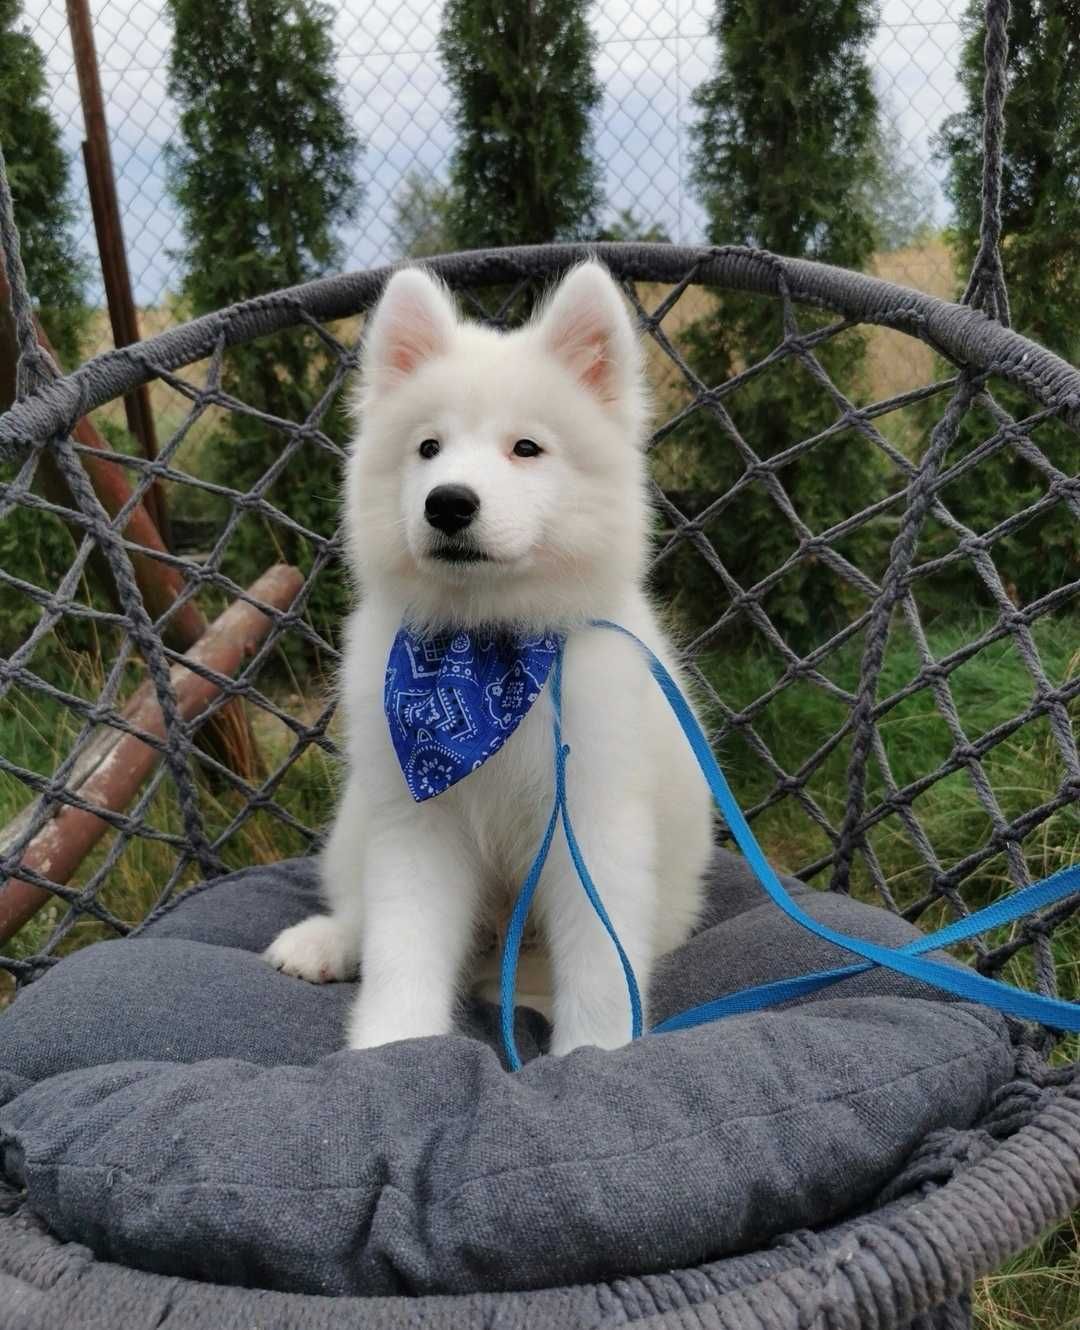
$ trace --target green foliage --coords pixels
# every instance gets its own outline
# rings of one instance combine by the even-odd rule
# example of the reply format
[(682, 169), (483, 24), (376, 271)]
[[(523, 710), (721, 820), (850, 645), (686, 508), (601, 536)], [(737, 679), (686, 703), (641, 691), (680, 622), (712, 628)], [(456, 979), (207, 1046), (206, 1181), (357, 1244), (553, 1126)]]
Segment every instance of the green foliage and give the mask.
[[(974, 740), (1023, 713), (1031, 701), (1031, 674), (1007, 637), (985, 648), (949, 674), (950, 687), (965, 732)], [(784, 689), (754, 716), (754, 729), (784, 771), (795, 772), (836, 732), (850, 714), (848, 705), (805, 678)], [(1046, 719), (1030, 723), (991, 749), (983, 764), (1008, 820), (1055, 797), (1066, 772)], [(896, 785), (905, 788), (947, 761), (956, 744), (928, 689), (921, 690), (888, 710), (878, 726)], [(912, 808), (945, 866), (961, 861), (991, 835), (993, 828), (966, 769), (943, 778), (915, 799)], [(722, 648), (700, 660), (702, 670), (726, 705), (736, 712), (750, 706), (782, 679), (787, 663), (772, 649), (756, 643), (749, 649)], [(794, 798), (787, 796), (754, 820), (755, 830), (772, 862), (794, 871), (832, 850), (832, 843)], [(894, 818), (872, 829), (870, 840), (889, 886), (902, 906), (920, 898), (926, 887), (925, 862)], [(1074, 861), (1080, 851), (1080, 808), (1069, 804), (1055, 812), (1023, 846), (1034, 878), (1049, 874)], [(1051, 682), (1058, 687), (1075, 674), (1079, 619), (1066, 611), (1040, 619), (1032, 626), (1036, 645)], [(722, 762), (735, 794), (744, 810), (768, 796), (776, 781), (744, 734), (736, 731), (724, 743)], [(902, 621), (897, 622), (887, 645), (878, 690), (879, 699), (896, 695), (918, 675), (923, 664), (920, 648)], [(930, 652), (938, 661), (950, 656), (993, 626), (994, 616), (979, 617), (954, 604), (951, 613), (927, 623)], [(809, 781), (808, 788), (835, 827), (841, 821), (847, 798), (848, 741), (832, 749)], [(820, 668), (842, 690), (858, 688), (863, 643), (858, 635), (832, 653)], [(964, 897), (974, 908), (1009, 886), (1002, 855), (988, 861), (964, 887)], [(869, 808), (888, 794), (880, 770), (872, 761), (868, 775)], [(1075, 962), (1058, 975), (1070, 996), (1080, 992), (1080, 969)], [(858, 890), (870, 887), (861, 867), (855, 880)], [(924, 605), (922, 583), (915, 594)]]
[[(60, 132), (47, 103), (44, 57), (23, 25), (20, 0), (0, 0), (0, 130), (21, 238), (21, 249), (31, 295), (36, 299), (38, 315), (65, 369), (76, 366), (89, 315), (85, 300), (87, 265), (79, 254), (73, 234), (75, 210), (71, 194), (68, 162), (61, 145)], [(46, 589), (52, 589), (71, 565), (75, 547), (65, 527), (58, 520), (18, 506), (0, 524), (0, 566), (24, 581)], [(6, 584), (0, 586), (0, 654), (10, 655), (38, 621), (41, 609), (23, 593)], [(0, 479), (12, 481), (19, 468), (10, 464), (0, 467)]]
[(595, 238), (601, 242), (671, 243), (671, 238), (663, 226), (657, 222), (649, 223), (638, 217), (632, 208), (624, 208), (617, 211), (609, 223), (598, 232)]
[[(58, 519), (29, 508), (17, 507), (0, 522), (0, 567), (24, 582), (48, 592), (54, 590), (71, 566), (75, 555), (75, 545), (67, 529)], [(25, 640), (41, 616), (41, 606), (20, 590), (3, 581), (0, 585), (0, 656), (10, 657)], [(55, 663), (55, 643), (46, 637), (46, 643), (54, 649), (36, 652), (33, 668), (54, 678), (50, 666)], [(84, 635), (79, 621), (69, 620), (58, 630), (68, 643), (82, 644)], [(19, 469), (16, 464), (0, 464), (0, 481), (10, 484)]]
[[(885, 472), (880, 454), (852, 429), (835, 433), (774, 473), (795, 512), (812, 534), (823, 533), (885, 493)], [(790, 361), (745, 383), (723, 403), (738, 434), (763, 461), (832, 426), (841, 413), (805, 367)], [(762, 480), (754, 480), (706, 528), (727, 570), (742, 589), (750, 589), (796, 554), (800, 537)], [(822, 640), (866, 607), (866, 598), (813, 554), (798, 560), (764, 597), (764, 609), (781, 633), (797, 648)], [(766, 354), (782, 340), (779, 309), (764, 307), (764, 302), (725, 297), (719, 314), (706, 316), (683, 332), (682, 349), (692, 367), (710, 386)], [(657, 475), (663, 487), (685, 489), (698, 509), (735, 485), (747, 466), (731, 437), (714, 415), (700, 407), (661, 451)], [(690, 632), (701, 631), (717, 619), (729, 600), (719, 581), (687, 543), (659, 583)], [(843, 340), (818, 347), (816, 356), (832, 380), (856, 398), (865, 344), (859, 335), (848, 333)], [(846, 558), (872, 575), (880, 568), (889, 537), (880, 523), (853, 532), (835, 546)], [(803, 326), (808, 331), (816, 322), (807, 316)]]
[(38, 304), (40, 318), (65, 369), (78, 364), (81, 339), (90, 315), (85, 303), (86, 263), (79, 253), (71, 230), (76, 216), (70, 190), (68, 162), (61, 145), (60, 132), (47, 102), (44, 57), (22, 23), (21, 0), (0, 0), (0, 140), (3, 144), (30, 291)]
[[(878, 109), (865, 52), (876, 20), (871, 0), (819, 0), (786, 9), (757, 0), (719, 0), (710, 28), (719, 45), (718, 69), (694, 94), (701, 116), (696, 132), (693, 174), (708, 214), (710, 242), (750, 244), (791, 256), (806, 256), (858, 268), (873, 254), (877, 232), (870, 188), (880, 172)], [(797, 514), (815, 534), (872, 502), (882, 490), (882, 464), (869, 445), (850, 432), (826, 441), (778, 473)], [(839, 413), (805, 368), (792, 362), (748, 382), (726, 403), (737, 426), (758, 458), (767, 459), (833, 423)], [(753, 297), (726, 295), (684, 335), (690, 364), (708, 385), (719, 384), (735, 370), (767, 355), (783, 338), (778, 305)], [(790, 524), (757, 481), (729, 507), (712, 532), (727, 570), (745, 588), (781, 564), (796, 548)], [(772, 619), (795, 642), (848, 615), (846, 586), (817, 560), (807, 557), (786, 575), (764, 606)], [(665, 450), (679, 482), (708, 495), (722, 494), (741, 476), (746, 465), (711, 413), (699, 409)], [(715, 619), (724, 602), (698, 557), (687, 550), (667, 574), (683, 611), (697, 628)], [(850, 393), (858, 387), (865, 345), (860, 338), (850, 336), (821, 348), (819, 357), (835, 383)], [(850, 537), (843, 551), (857, 563), (871, 561), (870, 535)], [(811, 329), (816, 319), (807, 314), (802, 327)]]
[(391, 237), (398, 258), (423, 258), (451, 252), (454, 246), (450, 231), (449, 215), (451, 198), (449, 187), (437, 179), (427, 178), (420, 172), (415, 170), (408, 173), (392, 201), (393, 221), (391, 227)]
[(587, 4), (580, 0), (447, 0), (439, 40), (441, 57), (455, 98), (454, 124), (458, 138), (451, 164), (449, 230), (455, 249), (594, 238), (600, 195), (599, 170), (591, 155), (590, 117), (601, 100), (601, 88), (593, 69), (595, 42), (587, 23)]
[[(1008, 86), (1002, 177), (1003, 256), (1015, 326), (1072, 362), (1080, 360), (1080, 323), (1075, 315), (1080, 303), (1080, 189), (1080, 10), (1073, 0), (1012, 0), (1009, 25)], [(966, 107), (946, 120), (934, 146), (948, 168), (947, 192), (955, 210), (955, 241), (961, 273), (966, 277), (978, 249), (981, 211), (983, 56), (984, 29), (981, 2), (971, 0), (964, 19), (965, 39), (959, 72)]]
[(862, 187), (865, 197), (864, 207), (868, 208), (874, 220), (878, 250), (890, 251), (924, 243), (932, 228), (934, 215), (934, 186), (922, 167), (909, 158), (894, 110), (883, 105), (876, 125), (875, 172), (867, 177)]
[[(197, 315), (310, 279), (334, 267), (340, 256), (335, 227), (355, 216), (361, 198), (353, 174), (361, 148), (346, 116), (334, 70), (330, 8), (316, 0), (247, 0), (237, 5), (207, 5), (198, 0), (168, 0), (174, 29), (168, 87), (180, 110), (178, 141), (169, 147), (170, 187), (181, 211), (185, 234), (183, 294)], [(292, 331), (238, 348), (228, 355), (222, 379), (225, 390), (264, 413), (294, 422), (302, 421), (324, 390), (333, 368), (315, 334)], [(331, 534), (337, 521), (338, 463), (331, 453), (309, 442), (264, 496), (296, 521), (324, 536)], [(234, 413), (204, 452), (207, 477), (243, 491), (253, 486), (279, 457), (285, 435), (259, 419)], [(244, 585), (278, 557), (310, 567), (310, 543), (284, 527), (246, 518), (230, 544), (224, 570)], [(323, 573), (310, 609), (323, 628), (333, 625), (347, 599), (341, 575)], [(344, 419), (331, 411), (321, 427), (336, 440), (344, 437)]]
[[(1080, 360), (1080, 244), (1080, 192), (1080, 10), (1072, 0), (1013, 0), (1009, 27), (1008, 92), (1002, 178), (1003, 259), (1014, 327), (1074, 363)], [(965, 108), (946, 119), (935, 148), (948, 167), (947, 192), (955, 209), (954, 242), (963, 283), (979, 246), (981, 207), (981, 155), (984, 28), (981, 3), (971, 3), (967, 9), (960, 77), (965, 95)], [(1020, 600), (1029, 602), (1075, 576), (1080, 552), (1080, 531), (1073, 516), (1061, 506), (993, 544), (993, 558)], [(976, 467), (943, 495), (954, 514), (978, 532), (984, 531), (1046, 494), (1047, 482), (1034, 468), (1007, 448)], [(1043, 425), (1033, 439), (1058, 469), (1070, 476), (1080, 471), (1080, 437), (1060, 425)], [(953, 455), (962, 456), (995, 431), (990, 413), (976, 411), (965, 421)], [(1003, 385), (992, 385), (999, 402), (1019, 418), (1035, 410), (1031, 400)]]
[(802, 5), (778, 6), (763, 0), (719, 0), (709, 28), (720, 49), (717, 70), (696, 92), (693, 99), (700, 113), (693, 163), (694, 177), (708, 214), (712, 243), (740, 243), (858, 268), (875, 247), (874, 215), (859, 188), (875, 170), (878, 105), (865, 52), (877, 22), (874, 0), (810, 0)]

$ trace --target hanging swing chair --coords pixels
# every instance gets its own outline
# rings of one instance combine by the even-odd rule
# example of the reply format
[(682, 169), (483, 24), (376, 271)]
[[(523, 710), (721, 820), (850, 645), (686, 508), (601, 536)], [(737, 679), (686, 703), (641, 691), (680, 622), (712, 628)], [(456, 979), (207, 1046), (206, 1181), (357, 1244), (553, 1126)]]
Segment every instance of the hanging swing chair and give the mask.
[[(345, 274), (251, 300), (59, 373), (38, 343), (0, 158), (0, 227), (20, 359), (13, 407), (0, 419), (0, 526), (27, 512), (74, 533), (75, 560), (53, 585), (0, 566), (0, 590), (37, 610), (0, 667), (0, 708), (46, 704), (59, 716), (50, 762), (0, 752), (2, 778), (25, 788), (24, 813), (0, 835), (0, 960), (18, 990), (0, 1020), (0, 1320), (5, 1330), (89, 1328), (706, 1325), (742, 1330), (956, 1330), (970, 1324), (972, 1284), (1029, 1245), (1080, 1202), (1080, 1064), (1067, 1037), (1080, 879), (1067, 865), (1041, 885), (1040, 833), (1080, 802), (1080, 758), (1068, 715), (1080, 683), (1044, 661), (1047, 625), (1068, 633), (1080, 579), (1020, 604), (995, 558), (1007, 536), (1051, 515), (1080, 521), (1080, 483), (1060, 470), (1059, 439), (1080, 427), (1080, 372), (1010, 328), (998, 243), (1006, 3), (989, 0), (983, 240), (965, 299), (956, 305), (867, 276), (748, 249), (640, 244), (558, 245), (456, 254), (426, 261), (471, 311), (505, 326), (568, 266), (594, 253), (626, 289), (655, 362), (683, 401), (653, 435), (656, 458), (689, 417), (706, 415), (740, 467), (732, 487), (701, 500), (656, 486), (659, 585), (676, 559), (695, 559), (717, 605), (686, 651), (716, 723), (715, 751), (744, 754), (758, 777), (748, 823), (764, 826), (778, 810), (811, 823), (823, 849), (766, 896), (737, 812), (724, 817), (699, 931), (661, 965), (648, 997), (651, 1016), (670, 1027), (614, 1051), (545, 1057), (546, 1020), (524, 1006), (512, 1018), (521, 1071), (506, 1069), (497, 1007), (477, 997), (463, 1007), (458, 1034), (353, 1053), (339, 1047), (353, 984), (306, 985), (273, 971), (259, 955), (276, 933), (317, 908), (312, 856), (236, 869), (238, 835), (271, 824), (318, 850), (291, 783), (309, 759), (333, 760), (332, 707), (272, 682), (268, 665), (337, 659), (309, 604), (340, 548), (289, 511), (309, 457), (340, 453), (323, 424), (356, 360), (355, 337), (340, 330), (376, 302), (390, 270)], [(776, 347), (717, 386), (701, 382), (671, 339), (683, 302), (731, 293), (780, 314)], [(277, 418), (232, 396), (226, 371), (232, 348), (291, 335), (307, 338), (331, 368), (301, 420)], [(811, 531), (784, 489), (789, 466), (828, 448), (872, 451), (890, 478), (882, 497), (824, 531)], [(827, 352), (864, 328), (892, 330), (890, 346), (929, 348), (943, 369), (936, 381), (859, 406), (835, 385)], [(834, 423), (766, 458), (739, 425), (741, 392), (794, 373), (816, 386)], [(166, 385), (188, 406), (155, 460), (111, 449), (86, 422), (142, 385)], [(273, 467), (244, 490), (199, 477), (189, 438), (224, 417), (256, 424), (281, 441)], [(851, 614), (797, 650), (775, 624), (771, 593), (808, 562), (833, 579)], [(789, 554), (744, 586), (725, 563), (724, 513), (752, 490), (791, 537)], [(971, 734), (956, 696), (964, 667), (1005, 651), (1030, 684), (1030, 704)], [(1016, 456), (1041, 479), (1041, 493), (977, 532), (953, 511), (976, 471)], [(149, 517), (156, 489), (211, 498), (227, 513), (198, 557), (168, 551)], [(830, 731), (790, 770), (763, 739), (763, 716), (804, 689), (830, 704)], [(977, 634), (936, 656), (924, 631), (928, 588), (963, 586), (984, 607)], [(752, 702), (729, 696), (707, 656), (724, 638), (758, 644), (775, 667)], [(910, 779), (896, 776), (889, 721), (913, 705), (933, 714), (947, 738)], [(924, 811), (937, 790), (963, 783), (972, 835), (964, 854), (945, 860)], [(67, 630), (114, 644), (101, 679), (70, 678), (50, 669), (51, 644)], [(230, 542), (260, 521), (303, 566), (281, 564), (268, 539), (265, 573), (247, 588), (230, 575)], [(1037, 737), (1053, 789), (999, 791), (997, 758)], [(165, 868), (155, 905), (135, 922), (117, 885), (129, 857)], [(903, 840), (911, 863), (901, 909), (875, 849), (884, 834)], [(774, 988), (724, 1019), (681, 1021), (680, 1013), (767, 984)], [(908, 960), (960, 940), (970, 963), (933, 951), (954, 982), (935, 987)], [(848, 770), (844, 807), (822, 804), (814, 775), (838, 757)], [(865, 529), (888, 532), (881, 566), (859, 566), (847, 538)], [(897, 634), (915, 647), (916, 671), (898, 683), (886, 668)], [(279, 742), (237, 762), (237, 733), (255, 742), (272, 728)], [(892, 421), (923, 421), (918, 447), (899, 447)], [(855, 965), (839, 934), (886, 959)], [(83, 590), (91, 573), (113, 598), (107, 607)], [(846, 686), (833, 668), (844, 651), (858, 665)], [(976, 417), (986, 427), (970, 449), (956, 443)], [(1010, 982), (999, 1005), (983, 1000), (993, 977)]]

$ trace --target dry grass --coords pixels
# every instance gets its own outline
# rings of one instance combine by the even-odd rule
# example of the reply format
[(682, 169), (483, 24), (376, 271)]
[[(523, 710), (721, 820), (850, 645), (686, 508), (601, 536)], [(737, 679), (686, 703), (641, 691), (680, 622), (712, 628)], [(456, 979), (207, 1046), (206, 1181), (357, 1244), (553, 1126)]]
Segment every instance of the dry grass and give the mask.
[(1080, 1217), (1075, 1215), (997, 1272), (980, 1280), (975, 1287), (973, 1301), (973, 1321), (975, 1330), (1076, 1330), (1080, 1325)]
[[(916, 339), (899, 332), (878, 328), (872, 330), (868, 339), (868, 371), (874, 397), (878, 399), (890, 397), (931, 382), (934, 374), (934, 355), (930, 348)], [(951, 252), (940, 238), (934, 238), (920, 246), (878, 255), (869, 269), (875, 276), (947, 300), (955, 298), (955, 268)]]
[[(883, 329), (869, 329), (868, 334), (869, 387), (875, 397), (885, 397), (928, 382), (934, 370), (931, 350), (911, 337)], [(954, 266), (950, 250), (939, 236), (920, 245), (878, 255), (869, 268), (875, 276), (947, 299), (953, 296), (955, 287)], [(186, 415), (190, 405), (182, 395), (161, 382), (153, 382), (149, 389), (160, 442), (165, 440)], [(664, 332), (675, 342), (681, 331), (713, 309), (714, 295), (701, 287), (689, 288), (663, 322)], [(145, 339), (184, 322), (184, 311), (175, 304), (141, 308), (138, 315)], [(646, 350), (650, 379), (660, 393), (678, 381), (678, 372), (657, 345), (650, 341)], [(107, 313), (98, 310), (91, 324), (88, 345), (99, 351), (112, 346)], [(182, 455), (189, 457), (193, 447), (210, 433), (221, 414), (212, 410), (200, 421)], [(638, 291), (646, 308), (656, 308), (668, 291), (662, 284), (642, 283)], [(363, 321), (357, 317), (332, 326), (335, 333), (347, 346), (358, 336)], [(205, 382), (207, 361), (182, 368), (178, 375), (198, 388)], [(122, 403), (114, 401), (98, 412), (104, 420), (123, 426), (125, 421)]]

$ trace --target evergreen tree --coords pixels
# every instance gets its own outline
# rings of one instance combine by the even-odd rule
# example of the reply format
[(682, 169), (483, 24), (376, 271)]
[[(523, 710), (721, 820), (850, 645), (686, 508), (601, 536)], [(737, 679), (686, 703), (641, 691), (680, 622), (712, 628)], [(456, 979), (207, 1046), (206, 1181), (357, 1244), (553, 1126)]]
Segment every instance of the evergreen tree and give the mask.
[[(1002, 173), (1002, 252), (1014, 326), (1076, 365), (1080, 360), (1080, 189), (1080, 8), (1074, 0), (1012, 0), (1009, 28), (1008, 87)], [(948, 167), (947, 191), (955, 210), (955, 238), (961, 290), (980, 244), (984, 19), (982, 4), (972, 2), (966, 11), (960, 73), (966, 106), (945, 121), (935, 147)], [(1080, 532), (1072, 515), (1061, 506), (993, 544), (993, 558), (1022, 601), (1034, 599), (1074, 576), (1080, 557)], [(947, 505), (973, 529), (982, 532), (1045, 494), (1047, 481), (1007, 447), (975, 467), (942, 495)], [(1060, 470), (1071, 476), (1080, 471), (1080, 441), (1072, 430), (1048, 423), (1038, 428), (1033, 440)], [(974, 410), (965, 422), (954, 453), (958, 456), (995, 432), (990, 414)], [(995, 383), (995, 396), (1021, 418), (1035, 410), (1031, 399)]]
[(85, 303), (86, 262), (79, 254), (72, 232), (75, 210), (70, 191), (69, 164), (61, 145), (60, 132), (46, 100), (45, 59), (22, 23), (22, 0), (0, 0), (0, 131), (21, 238), (22, 255), (32, 296), (37, 300), (42, 323), (65, 368), (74, 368), (79, 359), (80, 341), (90, 315)]
[(649, 223), (640, 218), (630, 206), (618, 210), (605, 226), (600, 229), (595, 238), (603, 242), (672, 243), (671, 238), (661, 223), (655, 222)]
[(789, 256), (798, 255), (858, 268), (874, 250), (876, 236), (871, 209), (859, 196), (859, 185), (874, 172), (878, 106), (865, 49), (875, 29), (876, 7), (872, 0), (808, 0), (800, 5), (778, 6), (765, 0), (719, 0), (709, 28), (719, 47), (718, 70), (693, 95), (702, 119), (696, 129), (694, 176), (708, 214), (712, 242), (756, 245)]
[[(1008, 86), (1002, 174), (1003, 255), (1014, 326), (1071, 361), (1080, 361), (1080, 155), (1080, 8), (1074, 0), (1012, 0), (1009, 25)], [(955, 210), (955, 239), (961, 282), (965, 282), (978, 248), (981, 218), (983, 61), (984, 27), (982, 2), (971, 0), (963, 22), (965, 36), (959, 74), (967, 105), (945, 121), (934, 147), (948, 168), (947, 194)]]
[(392, 199), (393, 221), (390, 228), (392, 241), (398, 258), (423, 258), (450, 252), (455, 248), (450, 234), (448, 217), (450, 202), (449, 188), (442, 181), (426, 178), (421, 172), (413, 170), (408, 173)]
[(882, 104), (877, 128), (876, 169), (864, 182), (865, 201), (861, 206), (868, 208), (874, 220), (878, 250), (891, 251), (924, 243), (933, 230), (935, 187), (923, 167), (909, 156), (892, 107)]
[[(866, 49), (876, 24), (874, 0), (808, 0), (801, 5), (779, 6), (763, 0), (719, 0), (710, 27), (719, 49), (716, 71), (694, 94), (700, 114), (693, 157), (694, 179), (707, 212), (709, 242), (744, 244), (860, 269), (873, 254), (878, 236), (870, 185), (880, 172), (881, 146), (877, 104)], [(873, 500), (883, 483), (881, 462), (870, 445), (850, 432), (827, 439), (777, 473), (797, 512), (812, 532), (819, 533)], [(839, 413), (802, 365), (789, 361), (747, 383), (725, 403), (742, 435), (759, 457), (768, 458), (830, 425)], [(779, 302), (727, 294), (683, 336), (694, 370), (709, 384), (718, 384), (739, 366), (760, 360), (783, 339)], [(730, 572), (744, 588), (780, 565), (796, 548), (796, 536), (758, 481), (731, 503), (711, 533)], [(712, 495), (723, 493), (742, 473), (745, 465), (713, 416), (700, 409), (660, 452), (662, 481)], [(818, 561), (804, 558), (769, 595), (765, 608), (779, 628), (796, 641), (812, 630), (818, 638), (848, 612), (846, 584)], [(699, 626), (716, 618), (725, 603), (719, 584), (688, 549), (666, 576), (674, 581), (682, 609)], [(836, 383), (849, 392), (857, 388), (865, 344), (850, 333), (816, 353)], [(840, 547), (854, 561), (867, 562), (869, 536), (853, 535)], [(812, 314), (799, 315), (805, 330), (815, 326)]]
[(591, 155), (590, 117), (601, 100), (601, 89), (593, 69), (595, 40), (587, 24), (587, 4), (580, 0), (446, 0), (440, 36), (440, 53), (456, 100), (454, 118), (458, 138), (451, 165), (450, 234), (457, 249), (581, 239), (595, 235), (601, 198), (598, 168)]
[[(0, 0), (0, 129), (30, 292), (37, 303), (37, 312), (64, 369), (76, 367), (90, 312), (84, 300), (88, 266), (79, 254), (72, 230), (76, 215), (70, 189), (68, 162), (61, 145), (60, 132), (47, 103), (44, 57), (23, 25), (20, 0)], [(0, 524), (0, 566), (37, 586), (53, 589), (70, 566), (74, 552), (71, 537), (59, 519), (17, 506)], [(39, 620), (41, 608), (13, 587), (0, 586), (0, 655), (9, 655)], [(48, 638), (33, 663), (36, 670), (51, 673), (56, 663), (55, 641)], [(77, 621), (66, 620), (65, 642), (76, 645), (86, 634), (79, 634)], [(13, 463), (0, 464), (0, 479), (10, 480), (19, 468)], [(13, 385), (13, 365), (0, 375), (6, 389)], [(11, 403), (0, 399), (0, 411)]]
[[(207, 5), (201, 0), (168, 0), (174, 27), (168, 89), (180, 108), (178, 143), (169, 147), (170, 188), (180, 208), (185, 235), (183, 293), (197, 315), (323, 274), (339, 261), (336, 227), (355, 215), (360, 196), (353, 175), (360, 147), (345, 113), (335, 73), (330, 9), (319, 0), (241, 0), (237, 4)], [(257, 341), (227, 354), (223, 382), (225, 389), (261, 411), (298, 423), (319, 397), (331, 369), (318, 339), (309, 332), (295, 331)], [(332, 534), (338, 512), (339, 466), (332, 454), (311, 444), (299, 452), (266, 496), (299, 522), (324, 535)], [(204, 453), (211, 477), (240, 490), (252, 486), (279, 456), (283, 437), (256, 420), (234, 414)], [(230, 545), (226, 569), (238, 582), (250, 581), (276, 556), (307, 564), (311, 551), (292, 532), (246, 518)], [(344, 602), (343, 583), (323, 575), (312, 605), (323, 627), (331, 623)], [(323, 418), (323, 431), (341, 437), (344, 423), (334, 415)]]

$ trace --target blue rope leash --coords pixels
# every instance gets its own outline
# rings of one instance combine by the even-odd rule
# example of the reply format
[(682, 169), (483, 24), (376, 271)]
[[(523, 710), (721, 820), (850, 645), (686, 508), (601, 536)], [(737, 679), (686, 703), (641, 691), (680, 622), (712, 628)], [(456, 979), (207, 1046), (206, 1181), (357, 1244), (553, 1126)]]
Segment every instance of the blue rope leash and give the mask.
[[(920, 938), (899, 949), (902, 954), (915, 956), (946, 947), (1021, 918), (1080, 890), (1080, 864), (1064, 869), (936, 932)], [(665, 1033), (690, 1028), (732, 1015), (744, 1014), (819, 991), (849, 977), (875, 969), (872, 962), (863, 962), (747, 988), (678, 1013), (653, 1027), (650, 1033)], [(1076, 1021), (1080, 1021), (1080, 1007), (1074, 1003), (1062, 1003)]]
[[(651, 1033), (672, 1032), (810, 994), (879, 965), (957, 996), (1057, 1030), (1080, 1032), (1080, 1003), (1033, 994), (1003, 982), (923, 958), (924, 953), (949, 946), (1018, 919), (1080, 891), (1080, 863), (1068, 867), (930, 935), (896, 949), (851, 937), (813, 919), (792, 899), (763, 854), (732, 793), (707, 740), (678, 685), (650, 648), (632, 633), (611, 621), (595, 620), (593, 626), (616, 631), (633, 641), (646, 656), (651, 672), (679, 722), (734, 839), (769, 896), (785, 914), (817, 936), (862, 958), (863, 962), (773, 982), (740, 991), (684, 1011), (655, 1026)], [(561, 717), (562, 647), (552, 674), (555, 757), (555, 800), (545, 836), (516, 902), (504, 946), (501, 973), (501, 1030), (506, 1058), (513, 1071), (522, 1066), (512, 1037), (516, 970), (524, 926), (556, 828), (561, 819), (574, 866), (587, 895), (618, 952), (630, 998), (633, 1039), (642, 1033), (642, 1008), (636, 977), (586, 868), (572, 826), (566, 800), (566, 762), (570, 749), (562, 743)]]
[(566, 802), (566, 761), (571, 749), (562, 742), (561, 720), (563, 645), (560, 641), (551, 676), (551, 693), (554, 717), (553, 725), (555, 788), (554, 804), (545, 834), (515, 904), (508, 927), (502, 955), (500, 981), (500, 1011), (502, 1040), (507, 1061), (512, 1070), (520, 1070), (521, 1064), (513, 1034), (514, 1002), (517, 968), (522, 938), (529, 911), (558, 823), (561, 819), (572, 862), (592, 907), (600, 919), (618, 954), (626, 981), (631, 1013), (631, 1038), (639, 1038), (643, 1030), (642, 1002), (635, 974), (588, 871), (573, 830)]

